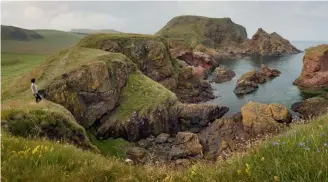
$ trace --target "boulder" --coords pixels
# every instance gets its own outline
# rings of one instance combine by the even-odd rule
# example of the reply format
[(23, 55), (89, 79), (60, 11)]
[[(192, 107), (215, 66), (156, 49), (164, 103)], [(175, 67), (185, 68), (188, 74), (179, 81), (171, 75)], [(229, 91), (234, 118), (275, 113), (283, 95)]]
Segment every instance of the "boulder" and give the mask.
[(263, 64), (261, 66), (262, 71), (266, 76), (268, 78), (274, 77), (278, 77), (281, 73), (279, 70), (275, 69), (270, 69), (266, 66)]
[(181, 110), (178, 116), (180, 123), (180, 129), (183, 131), (190, 131), (197, 132), (199, 131), (206, 126), (211, 122), (218, 118), (220, 118), (229, 110), (228, 108), (224, 106), (220, 106), (212, 104), (185, 104), (181, 106)]
[(269, 108), (271, 109), (273, 119), (277, 121), (277, 122), (284, 123), (290, 123), (292, 120), (292, 116), (289, 111), (284, 105), (276, 103), (272, 103), (274, 104), (269, 104)]
[(126, 153), (126, 157), (136, 163), (141, 163), (143, 164), (147, 162), (149, 155), (147, 151), (143, 148), (137, 147), (132, 147), (128, 149)]
[(266, 75), (254, 69), (243, 74), (237, 81), (236, 88), (234, 89), (234, 93), (239, 96), (243, 95), (256, 91), (258, 88), (258, 84), (262, 84), (266, 82)]
[(238, 96), (240, 96), (251, 93), (257, 90), (258, 88), (258, 84), (255, 84), (257, 83), (241, 80), (243, 81), (238, 82), (236, 86), (236, 87), (233, 92)]
[(279, 124), (273, 117), (271, 109), (269, 105), (260, 103), (252, 102), (253, 101), (249, 102), (241, 108), (242, 120), (244, 127), (245, 131), (255, 136), (259, 134), (263, 134), (269, 132), (276, 132), (279, 128)]
[(254, 69), (252, 70), (251, 70), (241, 75), (242, 76), (238, 79), (237, 83), (238, 85), (238, 82), (243, 81), (243, 80), (246, 81), (252, 82), (256, 84), (262, 84), (266, 82), (266, 78), (265, 74), (262, 73)]
[(186, 132), (178, 132), (172, 147), (170, 151), (170, 158), (173, 159), (184, 158), (189, 157), (202, 156), (203, 154), (202, 150), (202, 146), (200, 143), (197, 135), (192, 133)]
[(312, 47), (307, 49), (303, 58), (303, 66), (301, 75), (295, 80), (293, 84), (296, 85), (306, 88), (324, 88), (328, 87), (328, 44), (322, 44), (324, 45), (319, 45), (315, 47)]
[(232, 80), (232, 78), (237, 74), (231, 70), (227, 68), (219, 67), (217, 67), (214, 72), (213, 75), (212, 80), (217, 83), (221, 83), (226, 82)]
[(156, 137), (155, 142), (155, 143), (159, 144), (164, 143), (167, 141), (170, 136), (171, 135), (164, 133), (162, 133)]
[(198, 135), (201, 143), (203, 147), (204, 154), (206, 158), (215, 159), (219, 156), (223, 156), (228, 153), (232, 151), (236, 151), (242, 148), (237, 145), (244, 143), (250, 139), (250, 135), (245, 131), (242, 121), (242, 117), (240, 113), (237, 113), (230, 117), (224, 117), (220, 119), (215, 120), (211, 125), (203, 129)]
[(316, 97), (315, 97), (303, 100), (304, 101), (294, 103), (292, 106), (292, 110), (299, 113), (304, 119), (310, 119), (324, 114), (328, 112), (328, 97), (327, 97), (324, 95)]

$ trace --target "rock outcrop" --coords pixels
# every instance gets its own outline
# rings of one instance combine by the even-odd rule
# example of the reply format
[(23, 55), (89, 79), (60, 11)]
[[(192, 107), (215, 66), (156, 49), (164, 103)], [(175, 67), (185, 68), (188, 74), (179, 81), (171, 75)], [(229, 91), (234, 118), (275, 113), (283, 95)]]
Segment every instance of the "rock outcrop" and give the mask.
[(267, 78), (277, 77), (280, 76), (281, 72), (279, 70), (275, 69), (270, 69), (266, 66), (263, 64), (262, 63), (261, 68), (262, 72), (266, 75)]
[(215, 159), (219, 156), (226, 157), (230, 156), (231, 151), (232, 152), (245, 150), (246, 146), (249, 141), (264, 135), (265, 134), (275, 133), (279, 131), (284, 125), (279, 123), (283, 122), (290, 123), (292, 118), (287, 108), (280, 104), (270, 104), (270, 105), (253, 102), (250, 102), (241, 108), (241, 113), (237, 113), (232, 116), (228, 117), (224, 117), (220, 119), (215, 120), (210, 126), (204, 129), (198, 134), (200, 142), (202, 144), (205, 157), (211, 159)]
[(292, 110), (299, 113), (304, 119), (310, 119), (324, 114), (328, 112), (328, 94), (323, 94), (323, 95), (316, 97), (311, 98), (303, 100), (304, 101), (294, 103), (292, 106)]
[(301, 52), (287, 40), (282, 37), (278, 34), (276, 32), (269, 34), (261, 28), (259, 28), (252, 38), (244, 42), (236, 48), (233, 52), (233, 54), (238, 54), (250, 56), (278, 56), (290, 54), (295, 54)]
[(243, 95), (256, 91), (258, 88), (258, 84), (262, 84), (266, 82), (266, 75), (254, 69), (243, 74), (237, 81), (236, 88), (234, 89), (234, 93), (239, 96), (242, 95)]
[[(212, 89), (210, 84), (203, 83), (198, 77), (192, 74), (192, 68), (189, 75), (189, 69), (181, 65), (176, 60), (171, 58), (167, 43), (163, 37), (147, 35), (127, 34), (96, 34), (94, 35), (90, 35), (82, 39), (77, 46), (82, 47), (100, 49), (109, 52), (122, 53), (134, 62), (143, 74), (144, 74), (153, 80), (160, 83), (167, 88), (176, 93), (180, 101), (189, 103), (192, 102), (208, 101), (214, 97)], [(208, 61), (204, 58), (204, 65)], [(183, 93), (189, 93), (187, 95)]]
[(302, 87), (309, 88), (323, 88), (328, 87), (328, 44), (325, 44), (309, 48), (307, 49), (304, 57), (303, 58), (303, 66), (301, 75), (294, 81), (294, 84)]
[(232, 80), (232, 78), (237, 74), (231, 70), (227, 68), (219, 67), (217, 67), (214, 72), (212, 78), (213, 81), (217, 83), (221, 83), (226, 82)]

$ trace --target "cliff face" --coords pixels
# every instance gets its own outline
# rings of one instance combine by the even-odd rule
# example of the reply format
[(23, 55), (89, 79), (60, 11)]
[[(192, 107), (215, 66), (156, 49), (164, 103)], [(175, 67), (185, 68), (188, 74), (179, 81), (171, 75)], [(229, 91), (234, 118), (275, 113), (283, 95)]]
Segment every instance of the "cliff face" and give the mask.
[[(185, 102), (195, 102), (206, 101), (214, 97), (210, 84), (202, 84), (200, 79), (193, 75), (187, 76), (189, 79), (182, 79), (182, 77), (186, 77), (184, 70), (184, 66), (180, 66), (175, 59), (172, 59), (168, 48), (167, 41), (163, 38), (158, 36), (145, 35), (121, 34), (117, 35), (113, 34), (98, 34), (94, 35), (90, 35), (82, 39), (78, 44), (79, 47), (82, 47), (100, 49), (109, 52), (122, 53), (134, 62), (143, 74), (144, 74), (153, 80), (160, 83), (167, 88), (176, 93), (180, 101)], [(208, 91), (205, 95), (201, 94), (204, 90)], [(184, 94), (188, 92), (188, 95)]]
[(303, 59), (303, 66), (301, 75), (294, 81), (294, 84), (302, 87), (309, 88), (323, 88), (328, 87), (328, 44), (324, 44), (318, 46), (307, 49), (305, 55)]
[(246, 29), (242, 26), (235, 23), (229, 18), (212, 18), (196, 16), (178, 16), (169, 21), (163, 28), (156, 33), (156, 35), (160, 35), (168, 39), (171, 53), (174, 58), (182, 51), (200, 51), (218, 58), (225, 58), (249, 56), (275, 56), (299, 53), (300, 51), (288, 41), (275, 32), (270, 34), (266, 33), (261, 27), (250, 40), (247, 37)]

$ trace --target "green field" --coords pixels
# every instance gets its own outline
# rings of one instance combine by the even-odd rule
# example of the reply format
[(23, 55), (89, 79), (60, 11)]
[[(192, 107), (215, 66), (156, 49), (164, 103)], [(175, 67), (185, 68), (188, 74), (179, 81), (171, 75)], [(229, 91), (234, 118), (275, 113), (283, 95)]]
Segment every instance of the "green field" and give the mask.
[(27, 41), (11, 40), (2, 40), (1, 43), (1, 52), (14, 53), (39, 54), (52, 54), (57, 52), (63, 49), (76, 44), (84, 35), (78, 34), (74, 34), (70, 32), (59, 31), (55, 30), (34, 30), (45, 38)]

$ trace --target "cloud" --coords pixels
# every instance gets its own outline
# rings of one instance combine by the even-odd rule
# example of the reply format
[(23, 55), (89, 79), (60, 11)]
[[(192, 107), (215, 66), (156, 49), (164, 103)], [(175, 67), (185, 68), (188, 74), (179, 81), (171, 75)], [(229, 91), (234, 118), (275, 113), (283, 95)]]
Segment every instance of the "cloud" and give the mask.
[(185, 2), (181, 1), (157, 2), (96, 2), (76, 1), (74, 2), (1, 2), (2, 8), (2, 24), (8, 24), (33, 29), (47, 28), (63, 30), (69, 30), (74, 28), (113, 29), (120, 31), (127, 32), (153, 34), (166, 24), (169, 20), (175, 16), (184, 15), (198, 15), (212, 17), (230, 17), (234, 22), (244, 26), (247, 30), (249, 37), (253, 35), (260, 26), (268, 32), (274, 31), (291, 40), (328, 40), (328, 23), (328, 2), (230, 2), (226, 1), (214, 2)]

